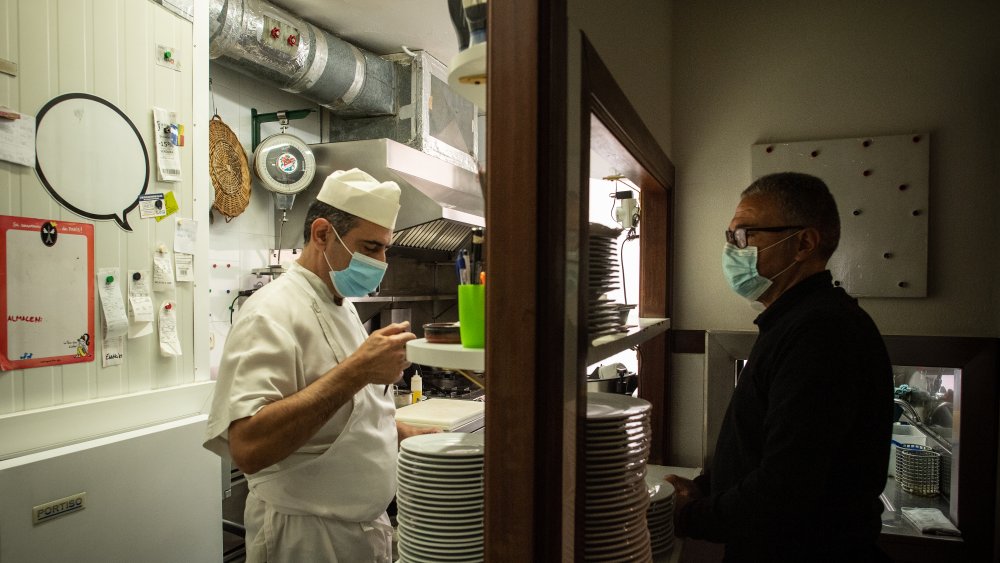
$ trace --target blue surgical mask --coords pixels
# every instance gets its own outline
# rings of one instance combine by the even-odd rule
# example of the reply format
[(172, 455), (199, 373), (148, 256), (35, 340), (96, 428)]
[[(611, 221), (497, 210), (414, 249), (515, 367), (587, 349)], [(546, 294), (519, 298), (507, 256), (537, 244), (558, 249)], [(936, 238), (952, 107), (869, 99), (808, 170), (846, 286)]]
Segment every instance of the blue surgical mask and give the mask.
[(380, 283), (387, 268), (387, 264), (357, 252), (352, 253), (343, 242), (336, 230), (332, 229), (339, 242), (352, 255), (348, 268), (335, 272), (324, 251), (323, 254), (324, 258), (331, 269), (330, 274), (331, 281), (337, 292), (344, 297), (362, 297), (374, 291)]
[(794, 236), (797, 232), (760, 250), (754, 246), (748, 246), (741, 249), (730, 243), (725, 243), (722, 260), (723, 272), (729, 285), (734, 292), (748, 300), (755, 301), (766, 292), (776, 278), (784, 273), (796, 263), (794, 259), (787, 267), (770, 279), (759, 274), (757, 267), (758, 254)]

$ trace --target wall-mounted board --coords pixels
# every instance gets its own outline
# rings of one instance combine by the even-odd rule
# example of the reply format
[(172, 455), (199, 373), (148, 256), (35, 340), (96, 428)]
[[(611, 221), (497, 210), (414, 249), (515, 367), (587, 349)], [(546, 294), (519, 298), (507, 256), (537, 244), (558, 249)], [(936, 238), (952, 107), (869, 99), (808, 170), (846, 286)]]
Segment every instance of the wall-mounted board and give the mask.
[(93, 361), (95, 345), (94, 331), (94, 228), (92, 224), (0, 215), (0, 318), (0, 369), (8, 370)]
[(836, 200), (841, 220), (841, 241), (828, 266), (836, 283), (852, 295), (867, 297), (925, 297), (927, 293), (927, 262), (929, 195), (929, 160), (930, 134), (921, 133), (902, 135), (781, 143), (759, 143), (752, 146), (752, 175), (754, 179), (773, 173), (789, 171), (811, 174), (824, 180)]

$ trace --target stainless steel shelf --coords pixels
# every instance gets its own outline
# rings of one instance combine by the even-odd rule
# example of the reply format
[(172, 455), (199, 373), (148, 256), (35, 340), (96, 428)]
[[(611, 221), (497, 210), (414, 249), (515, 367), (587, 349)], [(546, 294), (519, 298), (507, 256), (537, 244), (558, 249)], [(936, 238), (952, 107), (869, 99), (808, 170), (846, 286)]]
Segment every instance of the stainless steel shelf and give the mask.
[(608, 357), (642, 343), (654, 337), (667, 331), (670, 327), (670, 318), (640, 318), (638, 326), (623, 334), (598, 337), (592, 341), (587, 353), (586, 365), (592, 365)]

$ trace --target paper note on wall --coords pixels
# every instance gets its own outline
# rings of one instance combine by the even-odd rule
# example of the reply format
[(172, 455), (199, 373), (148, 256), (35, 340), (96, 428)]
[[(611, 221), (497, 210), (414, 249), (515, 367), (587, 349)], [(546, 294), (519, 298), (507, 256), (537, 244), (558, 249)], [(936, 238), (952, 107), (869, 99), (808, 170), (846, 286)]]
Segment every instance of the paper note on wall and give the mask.
[(172, 124), (177, 120), (171, 118), (172, 113), (165, 109), (153, 107), (153, 113), (156, 149), (156, 161), (159, 181), (178, 182), (182, 180), (179, 150), (174, 141)]
[(171, 253), (162, 245), (154, 252), (153, 259), (152, 288), (156, 292), (172, 291), (175, 287)]
[(154, 319), (154, 306), (152, 301), (149, 281), (150, 275), (149, 270), (130, 270), (128, 281), (128, 295), (130, 315), (128, 338), (133, 339), (153, 333), (152, 323)]
[(35, 117), (30, 115), (21, 114), (19, 119), (13, 120), (0, 119), (0, 159), (29, 167), (35, 167)]
[(174, 252), (189, 254), (195, 254), (195, 246), (197, 238), (197, 221), (180, 217), (176, 219), (174, 247)]
[(4, 322), (0, 324), (0, 368), (8, 370), (93, 361), (96, 344), (92, 339), (94, 332), (94, 291), (93, 246), (94, 229), (92, 224), (0, 215), (0, 317)]
[(174, 357), (182, 355), (181, 347), (177, 332), (177, 328), (176, 307), (171, 301), (165, 301), (160, 305), (159, 320), (159, 338), (161, 355), (168, 357)]
[(104, 338), (111, 338), (121, 336), (127, 332), (128, 324), (125, 306), (122, 296), (119, 282), (117, 268), (103, 268), (98, 271), (97, 282), (102, 310), (102, 334)]
[(179, 282), (194, 282), (193, 265), (193, 254), (175, 253), (176, 281)]

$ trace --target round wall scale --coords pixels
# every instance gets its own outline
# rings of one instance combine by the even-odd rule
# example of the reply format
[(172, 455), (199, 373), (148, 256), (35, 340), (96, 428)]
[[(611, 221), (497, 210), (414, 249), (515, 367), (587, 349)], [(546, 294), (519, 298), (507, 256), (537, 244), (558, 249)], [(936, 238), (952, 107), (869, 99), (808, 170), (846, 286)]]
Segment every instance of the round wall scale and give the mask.
[[(315, 157), (313, 151), (299, 138), (283, 132), (271, 136), (262, 141), (254, 151), (254, 171), (265, 188), (274, 194), (276, 208), (282, 212), (282, 219), (279, 227), (278, 242), (276, 250), (280, 255), (283, 226), (287, 219), (287, 211), (291, 209), (294, 203), (295, 195), (304, 190), (310, 185), (315, 175)], [(266, 269), (279, 273), (283, 270), (279, 264), (270, 266)]]

